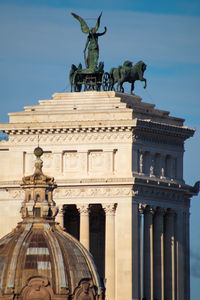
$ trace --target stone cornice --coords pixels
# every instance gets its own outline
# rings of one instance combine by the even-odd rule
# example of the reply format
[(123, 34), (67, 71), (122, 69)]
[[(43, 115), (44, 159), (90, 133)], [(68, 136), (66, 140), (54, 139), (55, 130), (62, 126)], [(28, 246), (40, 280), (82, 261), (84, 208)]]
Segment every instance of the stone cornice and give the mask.
[(135, 131), (150, 133), (154, 134), (158, 134), (167, 136), (179, 137), (183, 139), (186, 139), (192, 136), (194, 136), (193, 135), (195, 131), (194, 129), (190, 129), (186, 127), (178, 126), (162, 123), (155, 122), (146, 120), (137, 119), (137, 122), (135, 127)]
[(144, 187), (145, 187), (157, 190), (155, 189), (157, 189), (172, 193), (180, 193), (186, 197), (189, 198), (193, 196), (198, 194), (198, 190), (193, 187), (183, 183), (178, 183), (174, 181), (174, 182), (167, 180), (163, 180), (151, 179), (135, 177), (134, 180), (134, 182), (133, 189), (139, 187), (143, 188)]
[(54, 123), (54, 122), (34, 124), (35, 123), (20, 123), (16, 124), (11, 123), (5, 124), (0, 124), (0, 130), (7, 134), (12, 135), (27, 135), (34, 134), (32, 135), (47, 134), (58, 134), (81, 133), (89, 133), (112, 132), (128, 132), (132, 131), (136, 134), (140, 132), (146, 133), (157, 134), (174, 137), (178, 137), (182, 139), (186, 139), (194, 135), (195, 130), (186, 127), (157, 122), (155, 122), (148, 120), (135, 119), (133, 120), (104, 121), (92, 122), (68, 122)]

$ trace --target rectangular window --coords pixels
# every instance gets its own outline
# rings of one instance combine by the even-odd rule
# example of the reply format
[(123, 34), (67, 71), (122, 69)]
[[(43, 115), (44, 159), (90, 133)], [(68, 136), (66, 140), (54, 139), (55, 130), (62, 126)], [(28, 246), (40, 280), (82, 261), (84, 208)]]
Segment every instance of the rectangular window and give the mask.
[(40, 214), (41, 208), (39, 208), (35, 207), (34, 210), (34, 215), (35, 217), (39, 217), (42, 215)]

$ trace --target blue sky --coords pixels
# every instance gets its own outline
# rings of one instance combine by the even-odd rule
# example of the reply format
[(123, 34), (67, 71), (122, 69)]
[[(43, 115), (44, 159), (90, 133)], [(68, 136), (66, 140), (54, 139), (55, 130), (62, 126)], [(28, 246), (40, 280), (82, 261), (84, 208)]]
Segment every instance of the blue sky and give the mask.
[[(49, 99), (54, 92), (69, 91), (68, 75), (71, 64), (83, 63), (83, 49), (85, 44), (86, 36), (81, 33), (79, 24), (69, 13), (74, 12), (85, 18), (96, 18), (103, 11), (100, 30), (107, 26), (108, 30), (105, 36), (100, 38), (100, 60), (104, 61), (106, 71), (109, 71), (111, 67), (120, 65), (126, 59), (136, 62), (141, 59), (148, 65), (145, 74), (147, 81), (147, 90), (143, 89), (141, 82), (136, 83), (135, 94), (142, 96), (144, 102), (154, 103), (157, 108), (169, 110), (173, 116), (185, 118), (185, 125), (196, 129), (195, 136), (186, 143), (186, 148), (184, 166), (184, 177), (187, 183), (193, 185), (200, 177), (199, 171), (200, 167), (199, 153), (200, 145), (200, 54), (200, 0), (141, 1), (131, 0), (105, 0), (100, 1), (88, 0), (0, 0), (0, 97), (1, 101), (0, 122), (8, 122), (7, 112), (20, 111), (26, 105), (35, 105), (39, 99)], [(199, 217), (200, 202), (198, 196), (192, 199), (191, 212), (191, 288), (192, 300), (198, 300), (198, 292), (200, 281), (200, 242)]]

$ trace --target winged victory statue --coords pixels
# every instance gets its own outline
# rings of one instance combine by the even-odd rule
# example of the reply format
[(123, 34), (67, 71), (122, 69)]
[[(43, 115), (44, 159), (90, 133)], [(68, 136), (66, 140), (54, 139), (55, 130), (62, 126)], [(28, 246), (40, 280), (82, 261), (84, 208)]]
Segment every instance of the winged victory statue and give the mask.
[(80, 23), (82, 32), (88, 35), (84, 50), (84, 58), (86, 67), (87, 68), (81, 72), (85, 72), (84, 71), (88, 73), (96, 72), (98, 67), (97, 66), (98, 64), (99, 52), (98, 37), (103, 35), (106, 33), (107, 29), (108, 28), (104, 27), (104, 31), (101, 33), (97, 33), (98, 29), (99, 29), (102, 12), (99, 16), (96, 23), (95, 27), (94, 27), (90, 29), (86, 23), (83, 18), (72, 12), (72, 16), (77, 19)]

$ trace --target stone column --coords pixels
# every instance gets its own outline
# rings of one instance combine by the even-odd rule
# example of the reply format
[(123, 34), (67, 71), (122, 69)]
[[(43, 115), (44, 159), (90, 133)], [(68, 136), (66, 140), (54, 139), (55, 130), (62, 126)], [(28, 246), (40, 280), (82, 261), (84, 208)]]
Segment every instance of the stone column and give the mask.
[(61, 226), (64, 227), (64, 210), (62, 205), (58, 207), (59, 210), (57, 215), (56, 216), (56, 222), (60, 223)]
[(144, 288), (143, 296), (144, 298), (149, 300), (153, 300), (153, 211), (151, 207), (147, 206), (144, 211), (144, 236), (143, 249), (144, 253), (143, 255), (144, 259), (143, 270), (143, 290)]
[(105, 269), (106, 289), (106, 299), (111, 300), (115, 300), (115, 216), (116, 204), (102, 204), (102, 206), (105, 212), (106, 216), (106, 222), (105, 243)]
[(80, 241), (89, 252), (89, 205), (87, 204), (79, 204), (77, 205), (76, 205), (78, 210), (80, 214)]
[(153, 281), (154, 289), (154, 299), (160, 300), (164, 300), (164, 209), (160, 208), (158, 208), (155, 213), (154, 217), (153, 228), (153, 265), (154, 283)]
[(184, 277), (186, 273), (184, 271), (185, 264), (184, 259), (185, 249), (184, 244), (185, 234), (186, 236), (184, 220), (184, 215), (182, 210), (180, 210), (177, 212), (176, 233), (176, 243), (177, 269), (177, 300), (184, 300), (185, 298), (185, 293), (184, 289), (185, 289), (184, 281)]
[(134, 202), (132, 204), (132, 276), (133, 296), (132, 300), (138, 300), (140, 299), (141, 291), (141, 254), (141, 247), (140, 249), (141, 243), (141, 238), (140, 234), (141, 226), (141, 218), (140, 214), (142, 209), (138, 207), (138, 203)]
[[(184, 300), (190, 300), (190, 219), (189, 221), (190, 217), (189, 207), (188, 209), (185, 213), (184, 211), (184, 217), (185, 235), (185, 249), (184, 253), (185, 269), (185, 273), (184, 271), (185, 276), (184, 280), (186, 281), (184, 282), (185, 288), (185, 296)], [(180, 300), (179, 298), (178, 300)]]
[(165, 240), (164, 249), (165, 255), (164, 260), (165, 270), (164, 275), (165, 281), (164, 285), (165, 285), (164, 289), (165, 293), (165, 299), (170, 300), (175, 300), (175, 243), (174, 228), (175, 214), (173, 210), (169, 209), (168, 210), (165, 217)]

